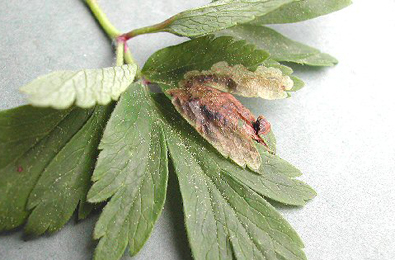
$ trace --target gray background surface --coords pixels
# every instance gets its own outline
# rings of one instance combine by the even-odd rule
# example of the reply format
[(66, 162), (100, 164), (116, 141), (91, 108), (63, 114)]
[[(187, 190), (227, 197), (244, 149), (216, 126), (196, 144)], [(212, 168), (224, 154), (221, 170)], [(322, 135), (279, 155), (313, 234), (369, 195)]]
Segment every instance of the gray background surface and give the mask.
[[(299, 233), (305, 242), (308, 260), (395, 260), (395, 139), (394, 64), (395, 0), (370, 1), (366, 0), (356, 0), (352, 6), (337, 13), (297, 24), (273, 26), (286, 35), (316, 47), (337, 57), (341, 63), (334, 68), (311, 68), (300, 66), (295, 67), (296, 72), (308, 85), (289, 99), (270, 102), (254, 99), (241, 99), (255, 114), (264, 114), (272, 124), (277, 137), (279, 155), (294, 164), (304, 172), (303, 179), (317, 190), (319, 196), (302, 208), (281, 208), (280, 210)], [(19, 87), (40, 75), (56, 70), (67, 69), (97, 68), (111, 66), (114, 62), (111, 44), (98, 27), (88, 10), (80, 0), (57, 1), (53, 0), (30, 0), (10, 1), (0, 0), (0, 110), (24, 104), (25, 100), (18, 92)], [(92, 229), (97, 218), (97, 214), (85, 221), (78, 223), (72, 220), (61, 232), (24, 242), (21, 230), (0, 234), (0, 260), (40, 259), (73, 260), (91, 259), (95, 244), (91, 239)], [(181, 204), (176, 182), (171, 179), (166, 207), (145, 247), (134, 259), (191, 259), (184, 229)], [(100, 0), (101, 4), (114, 24), (124, 31), (158, 22), (184, 9), (201, 5), (206, 1), (156, 0)], [(135, 38), (129, 44), (140, 65), (156, 50), (186, 40), (169, 34), (162, 33)], [(124, 259), (131, 259), (126, 254)]]

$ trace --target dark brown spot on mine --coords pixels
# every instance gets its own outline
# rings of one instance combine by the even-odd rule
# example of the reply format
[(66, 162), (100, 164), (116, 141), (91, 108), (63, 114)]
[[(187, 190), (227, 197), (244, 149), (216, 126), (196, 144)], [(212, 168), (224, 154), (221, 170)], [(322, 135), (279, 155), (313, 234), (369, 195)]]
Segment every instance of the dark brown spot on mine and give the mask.
[(271, 129), (271, 126), (269, 122), (263, 116), (259, 116), (256, 121), (256, 122), (253, 123), (253, 126), (255, 130), (257, 135), (265, 135), (269, 133)]
[(237, 88), (237, 84), (233, 79), (229, 78), (226, 80), (226, 83), (227, 87), (231, 90), (235, 90)]
[(219, 76), (215, 74), (208, 74), (210, 75), (205, 75), (195, 76), (192, 80), (188, 81), (187, 85), (192, 85), (193, 83), (191, 82), (195, 81), (201, 84), (206, 84), (210, 82), (218, 83), (224, 85), (225, 85), (231, 90), (233, 90), (237, 88), (237, 83), (232, 79), (228, 77)]

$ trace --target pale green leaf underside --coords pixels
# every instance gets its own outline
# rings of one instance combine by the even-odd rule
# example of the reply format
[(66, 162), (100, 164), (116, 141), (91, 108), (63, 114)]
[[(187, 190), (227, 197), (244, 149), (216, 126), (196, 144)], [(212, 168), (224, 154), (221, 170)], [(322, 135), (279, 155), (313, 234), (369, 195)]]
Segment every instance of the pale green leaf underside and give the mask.
[(30, 102), (33, 106), (48, 107), (52, 107), (58, 109), (66, 109), (74, 104), (79, 107), (86, 108), (92, 107), (96, 104), (104, 105), (108, 104), (113, 100), (117, 100), (119, 97), (133, 81), (137, 70), (137, 65), (129, 65), (99, 69), (89, 69), (77, 71), (62, 71), (54, 72), (38, 78), (30, 83), (22, 87), (21, 91), (27, 95)]
[(270, 53), (270, 58), (277, 61), (292, 62), (305, 65), (316, 66), (332, 66), (337, 64), (337, 60), (328, 54), (320, 52), (319, 50), (301, 43), (292, 40), (286, 37), (272, 29), (262, 25), (242, 24), (216, 33), (217, 36), (231, 36), (237, 39), (246, 40), (248, 43), (253, 44), (259, 49), (265, 50)]
[(248, 44), (244, 41), (236, 41), (231, 37), (222, 37), (214, 38), (210, 36), (198, 38), (176, 45), (165, 48), (154, 53), (147, 61), (144, 66), (142, 71), (145, 76), (153, 82), (165, 84), (171, 88), (177, 87), (179, 81), (183, 79), (185, 73), (194, 70), (209, 70), (213, 64), (221, 61), (225, 61), (230, 65), (242, 64), (249, 69), (253, 70), (270, 55), (266, 52), (261, 50), (257, 50), (254, 45)]
[(170, 153), (180, 184), (184, 205), (184, 212), (188, 235), (194, 258), (198, 260), (203, 259), (305, 259), (300, 238), (290, 226), (261, 195), (283, 202), (288, 200), (289, 204), (302, 205), (305, 201), (315, 196), (314, 192), (306, 185), (294, 180), (289, 176), (298, 176), (300, 172), (274, 155), (264, 157), (265, 162), (260, 175), (249, 170), (241, 168), (222, 157), (219, 153), (199, 136), (167, 103), (163, 96), (157, 95), (154, 100), (161, 106), (161, 110), (166, 121), (165, 127), (166, 137)]
[(267, 14), (285, 4), (291, 3), (296, 0), (220, 0), (198, 8), (192, 9), (182, 12), (171, 18), (171, 22), (166, 26), (164, 30), (181, 36), (194, 37), (205, 35), (242, 23), (251, 21), (257, 17)]
[(269, 24), (292, 23), (302, 21), (310, 19), (337, 11), (346, 7), (353, 2), (350, 0), (303, 0), (290, 3), (283, 6), (264, 16), (258, 18), (253, 21), (253, 23), (258, 24)]
[[(16, 227), (24, 223), (30, 212), (27, 208), (27, 202), (30, 194), (38, 180), (49, 164), (57, 164), (54, 160), (74, 137), (84, 125), (92, 114), (92, 110), (84, 110), (76, 108), (65, 110), (57, 110), (46, 108), (37, 108), (29, 106), (24, 106), (0, 112), (0, 156), (1, 160), (0, 169), (0, 230), (8, 230)], [(70, 190), (59, 190), (59, 193), (65, 193)], [(67, 210), (74, 211), (75, 207), (71, 206)], [(53, 216), (48, 216), (48, 219), (43, 219), (43, 221), (50, 220)], [(56, 176), (57, 172), (48, 172)]]
[(155, 107), (150, 100), (147, 89), (139, 83), (134, 83), (123, 95), (116, 107), (104, 133), (100, 146), (101, 150), (96, 168), (92, 177), (94, 184), (88, 194), (88, 202), (99, 202), (110, 199), (103, 211), (95, 227), (94, 238), (100, 240), (95, 252), (95, 259), (111, 260), (121, 258), (128, 244), (131, 256), (136, 254), (148, 238), (163, 207), (166, 193), (168, 171), (167, 150), (161, 124), (155, 111)]

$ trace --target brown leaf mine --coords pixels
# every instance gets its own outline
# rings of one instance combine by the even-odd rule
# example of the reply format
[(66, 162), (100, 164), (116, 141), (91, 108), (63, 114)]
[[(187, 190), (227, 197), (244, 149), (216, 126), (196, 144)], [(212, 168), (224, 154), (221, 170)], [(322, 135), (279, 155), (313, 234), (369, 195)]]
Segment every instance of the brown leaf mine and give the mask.
[(230, 158), (238, 164), (243, 167), (247, 166), (253, 170), (257, 170), (261, 163), (261, 157), (255, 146), (257, 142), (267, 146), (262, 136), (270, 132), (270, 124), (262, 115), (256, 120), (252, 113), (246, 108), (232, 95), (206, 85), (204, 81), (185, 81), (180, 84), (181, 88), (168, 90), (168, 94), (172, 95), (172, 102), (180, 114), (208, 141), (223, 155)]
[(287, 94), (286, 90), (292, 89), (293, 85), (292, 79), (288, 76), (283, 74), (279, 69), (270, 67), (258, 66), (255, 72), (250, 71), (242, 65), (229, 66), (226, 62), (222, 61), (213, 65), (210, 70), (200, 72), (198, 71), (190, 71), (184, 75), (185, 81), (179, 83), (183, 85), (187, 82), (196, 81), (219, 90), (246, 97), (258, 97), (269, 100), (286, 98)]

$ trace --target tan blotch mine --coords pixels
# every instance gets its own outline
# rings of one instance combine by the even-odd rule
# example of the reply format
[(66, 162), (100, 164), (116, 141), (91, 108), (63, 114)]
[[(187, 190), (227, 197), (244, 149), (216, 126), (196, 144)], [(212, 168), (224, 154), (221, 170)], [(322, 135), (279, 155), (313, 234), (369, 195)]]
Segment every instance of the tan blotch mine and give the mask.
[(210, 70), (200, 72), (198, 71), (193, 71), (187, 72), (184, 76), (185, 80), (180, 82), (180, 87), (183, 87), (187, 81), (190, 85), (192, 81), (196, 81), (225, 92), (247, 97), (258, 97), (269, 100), (287, 98), (287, 91), (293, 88), (293, 80), (288, 76), (283, 74), (280, 69), (269, 67), (269, 68), (261, 65), (257, 67), (256, 71), (252, 72), (242, 65), (229, 66), (227, 62), (222, 61), (213, 65)]

